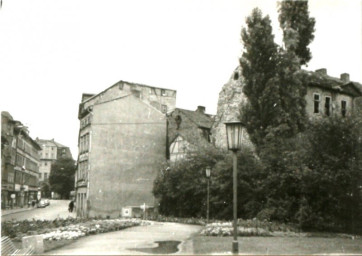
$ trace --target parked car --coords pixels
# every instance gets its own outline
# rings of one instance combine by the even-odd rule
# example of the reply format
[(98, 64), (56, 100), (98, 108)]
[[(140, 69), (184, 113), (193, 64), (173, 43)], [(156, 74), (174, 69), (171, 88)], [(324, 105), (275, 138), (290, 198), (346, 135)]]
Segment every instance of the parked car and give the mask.
[(50, 203), (49, 199), (44, 199), (46, 206), (50, 205)]
[(40, 199), (37, 205), (37, 208), (45, 208), (47, 206), (44, 199)]

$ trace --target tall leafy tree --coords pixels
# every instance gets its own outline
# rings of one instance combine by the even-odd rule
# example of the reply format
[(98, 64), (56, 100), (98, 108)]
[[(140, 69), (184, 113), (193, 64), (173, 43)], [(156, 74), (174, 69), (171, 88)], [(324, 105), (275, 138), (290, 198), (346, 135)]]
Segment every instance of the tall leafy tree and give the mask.
[(243, 118), (247, 125), (247, 129), (250, 135), (252, 142), (257, 145), (261, 144), (262, 140), (266, 135), (266, 128), (268, 127), (270, 116), (268, 113), (273, 107), (266, 104), (265, 100), (260, 97), (265, 91), (268, 82), (275, 76), (277, 60), (278, 48), (274, 41), (274, 36), (272, 33), (271, 19), (267, 16), (263, 18), (261, 10), (255, 7), (250, 16), (246, 19), (247, 28), (243, 28), (241, 34), (244, 47), (244, 51), (240, 60), (240, 64), (242, 68), (242, 73), (245, 80), (245, 84), (243, 90), (248, 99), (248, 103), (243, 112), (244, 114)]
[(70, 194), (70, 191), (74, 190), (75, 175), (76, 167), (75, 162), (73, 159), (69, 158), (61, 158), (52, 164), (51, 169), (49, 180), (49, 185), (50, 183), (51, 190), (61, 195), (61, 198), (65, 198), (68, 199)]
[[(308, 46), (314, 39), (315, 23), (315, 19), (310, 17), (309, 16), (308, 4), (308, 0), (288, 0), (279, 2), (279, 18), (280, 26), (283, 31), (283, 39), (286, 49), (294, 52), (298, 57), (301, 65), (307, 64), (311, 60), (312, 56), (311, 52)], [(295, 40), (297, 43), (291, 43), (290, 40)]]
[(245, 81), (244, 92), (248, 99), (247, 105), (243, 107), (242, 114), (242, 119), (246, 124), (251, 139), (259, 151), (269, 139), (282, 138), (290, 138), (304, 129), (306, 113), (305, 112), (305, 102), (304, 97), (306, 93), (306, 88), (302, 82), (302, 74), (300, 71), (300, 62), (298, 57), (294, 51), (287, 50), (297, 47), (297, 34), (292, 31), (288, 32), (288, 49), (282, 48), (275, 44), (272, 32), (271, 22), (268, 16), (263, 17), (260, 10), (254, 9), (251, 16), (246, 19), (247, 27), (242, 30), (242, 38), (245, 50), (240, 61), (240, 63)]

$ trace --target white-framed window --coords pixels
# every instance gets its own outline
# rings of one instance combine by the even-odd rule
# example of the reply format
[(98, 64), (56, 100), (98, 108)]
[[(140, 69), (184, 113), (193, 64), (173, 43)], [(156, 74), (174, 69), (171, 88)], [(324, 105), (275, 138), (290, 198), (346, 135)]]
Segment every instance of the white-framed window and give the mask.
[(318, 93), (314, 93), (313, 95), (314, 105), (314, 113), (319, 113), (320, 96)]
[(165, 89), (161, 89), (161, 96), (166, 96), (166, 90)]

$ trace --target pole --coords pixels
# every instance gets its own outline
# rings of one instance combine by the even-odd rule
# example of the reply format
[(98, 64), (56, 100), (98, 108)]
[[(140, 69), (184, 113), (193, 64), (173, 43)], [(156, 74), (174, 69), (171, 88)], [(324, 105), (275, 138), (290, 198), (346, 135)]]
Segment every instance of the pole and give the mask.
[(210, 178), (208, 178), (207, 181), (207, 223), (209, 223), (209, 184)]
[(237, 232), (238, 228), (237, 230), (237, 151), (235, 151), (237, 150), (233, 151), (233, 233), (232, 252), (234, 254), (238, 254), (238, 249)]

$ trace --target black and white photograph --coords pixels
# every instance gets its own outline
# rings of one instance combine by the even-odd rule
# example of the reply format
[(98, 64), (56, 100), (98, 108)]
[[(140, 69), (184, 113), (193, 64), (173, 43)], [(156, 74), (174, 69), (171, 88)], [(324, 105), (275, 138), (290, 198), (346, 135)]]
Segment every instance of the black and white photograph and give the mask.
[(1, 214), (1, 255), (352, 255), (362, 255), (362, 0), (104, 0), (0, 0)]

